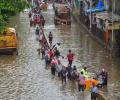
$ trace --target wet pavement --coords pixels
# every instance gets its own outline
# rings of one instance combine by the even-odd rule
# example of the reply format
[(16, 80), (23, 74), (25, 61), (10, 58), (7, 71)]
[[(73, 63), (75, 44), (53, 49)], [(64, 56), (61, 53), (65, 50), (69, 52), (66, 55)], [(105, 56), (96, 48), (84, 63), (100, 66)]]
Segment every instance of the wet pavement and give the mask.
[[(22, 14), (16, 16), (12, 19), (11, 20), (11, 26), (12, 26), (16, 27), (18, 34), (18, 49), (19, 55), (17, 56), (6, 55), (4, 56), (0, 55), (0, 100), (90, 100), (89, 96), (86, 97), (87, 94), (83, 94), (77, 91), (75, 83), (71, 82), (67, 82), (67, 85), (62, 86), (61, 81), (57, 77), (53, 78), (50, 73), (50, 69), (46, 70), (45, 67), (44, 61), (43, 59), (42, 61), (40, 56), (38, 56), (37, 50), (39, 46), (34, 33), (35, 29), (34, 28), (30, 28), (29, 23), (29, 19), (27, 13), (20, 13)], [(79, 65), (79, 58), (82, 63), (86, 63), (94, 66), (94, 68), (98, 71), (103, 67), (108, 71), (109, 75), (108, 87), (107, 92), (108, 100), (120, 100), (120, 79), (120, 75), (119, 71), (120, 69), (119, 65), (120, 65), (119, 59), (113, 59), (109, 54), (107, 50), (106, 50), (89, 36), (85, 30), (79, 25), (73, 21), (71, 27), (63, 26), (55, 26), (53, 22), (54, 20), (54, 14), (52, 8), (50, 4), (48, 11), (42, 13), (44, 14), (46, 20), (45, 31), (46, 36), (50, 31), (52, 32), (54, 37), (53, 44), (60, 42), (62, 43), (60, 47), (59, 48), (63, 56), (65, 56), (70, 48), (74, 53), (75, 51), (75, 59), (74, 63), (77, 67), (81, 67)], [(62, 59), (63, 64), (67, 63), (65, 59)]]

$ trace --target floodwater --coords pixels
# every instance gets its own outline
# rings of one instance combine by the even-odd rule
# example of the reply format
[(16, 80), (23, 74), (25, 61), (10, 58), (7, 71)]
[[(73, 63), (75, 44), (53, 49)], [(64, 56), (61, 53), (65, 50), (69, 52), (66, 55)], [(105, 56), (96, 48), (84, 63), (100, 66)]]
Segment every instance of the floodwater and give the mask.
[[(68, 81), (67, 84), (62, 86), (60, 79), (56, 77), (53, 78), (50, 73), (50, 69), (45, 69), (44, 59), (43, 61), (39, 55), (38, 57), (37, 49), (39, 48), (38, 41), (36, 41), (36, 37), (34, 33), (35, 29), (34, 28), (30, 28), (28, 15), (25, 11), (24, 13), (20, 13), (20, 15), (17, 15), (11, 19), (11, 26), (15, 27), (17, 31), (18, 35), (18, 51), (19, 55), (17, 56), (5, 55), (1, 55), (0, 58), (0, 100), (90, 100), (89, 96), (86, 94), (81, 93), (77, 91), (75, 83)], [(104, 49), (101, 45), (91, 38), (83, 28), (79, 25), (73, 21), (71, 27), (68, 27), (63, 25), (59, 26), (55, 26), (53, 22), (54, 22), (54, 14), (52, 8), (50, 4), (48, 11), (42, 13), (45, 17), (46, 21), (45, 29), (44, 29), (46, 36), (50, 31), (52, 32), (54, 37), (53, 44), (58, 43), (56, 42), (61, 42), (61, 46), (59, 48), (62, 55), (65, 56), (70, 48), (75, 54), (75, 60), (73, 64), (80, 68), (80, 64), (79, 61), (85, 64), (89, 64), (93, 66), (97, 73), (98, 72), (99, 72), (101, 68), (105, 68), (108, 71), (109, 75), (107, 90), (104, 91), (108, 98), (108, 100), (120, 100), (120, 75), (119, 71), (120, 69), (119, 65), (120, 65), (119, 59), (112, 58), (109, 54), (107, 50)], [(62, 63), (66, 65), (66, 60), (62, 58)]]

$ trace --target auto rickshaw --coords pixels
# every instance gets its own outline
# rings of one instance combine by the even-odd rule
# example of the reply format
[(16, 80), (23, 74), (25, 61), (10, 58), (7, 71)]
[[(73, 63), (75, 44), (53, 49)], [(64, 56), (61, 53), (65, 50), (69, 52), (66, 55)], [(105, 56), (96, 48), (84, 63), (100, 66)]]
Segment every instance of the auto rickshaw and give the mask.
[(17, 50), (17, 43), (16, 30), (13, 28), (5, 28), (5, 30), (1, 33), (0, 34), (0, 53), (1, 53), (5, 52), (3, 53), (8, 52), (12, 52), (13, 54), (16, 53), (17, 54), (18, 53)]

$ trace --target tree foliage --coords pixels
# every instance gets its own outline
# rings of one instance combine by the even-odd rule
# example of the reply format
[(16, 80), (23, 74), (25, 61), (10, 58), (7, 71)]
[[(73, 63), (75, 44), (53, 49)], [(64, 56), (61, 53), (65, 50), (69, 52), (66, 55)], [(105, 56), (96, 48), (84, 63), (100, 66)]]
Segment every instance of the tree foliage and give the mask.
[(2, 31), (6, 23), (6, 22), (9, 18), (11, 16), (16, 15), (14, 14), (18, 13), (22, 11), (27, 7), (29, 7), (29, 4), (25, 1), (27, 0), (0, 0), (0, 31)]

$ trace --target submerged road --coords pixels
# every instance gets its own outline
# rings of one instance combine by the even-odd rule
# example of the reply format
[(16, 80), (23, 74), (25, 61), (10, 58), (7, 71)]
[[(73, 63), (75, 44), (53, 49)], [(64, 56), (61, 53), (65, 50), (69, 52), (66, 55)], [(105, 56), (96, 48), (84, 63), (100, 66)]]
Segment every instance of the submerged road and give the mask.
[[(34, 28), (30, 28), (28, 14), (26, 13), (20, 13), (20, 15), (18, 15), (11, 19), (11, 26), (15, 26), (17, 30), (18, 34), (18, 49), (19, 55), (17, 56), (0, 56), (0, 100), (90, 100), (89, 96), (85, 96), (88, 94), (84, 94), (77, 91), (75, 83), (69, 82), (68, 80), (67, 85), (62, 86), (61, 81), (57, 77), (53, 78), (50, 73), (50, 69), (46, 70), (45, 67), (44, 60), (41, 60), (41, 58), (38, 54), (36, 50), (37, 50), (39, 46), (34, 33)], [(48, 10), (48, 11), (42, 13), (45, 17), (46, 21), (45, 29), (44, 29), (46, 36), (50, 31), (52, 32), (54, 37), (53, 44), (60, 42), (62, 43), (60, 47), (59, 47), (61, 54), (65, 56), (70, 48), (74, 53), (75, 51), (75, 59), (74, 66), (75, 64), (78, 68), (80, 67), (80, 63), (76, 62), (80, 60), (83, 63), (93, 65), (97, 72), (98, 70), (104, 67), (107, 70), (109, 74), (108, 89), (106, 90), (105, 91), (109, 99), (110, 100), (120, 100), (120, 76), (120, 72), (119, 74), (120, 66), (119, 68), (120, 63), (118, 59), (115, 59), (111, 58), (107, 51), (95, 41), (92, 39), (90, 37), (84, 29), (73, 21), (71, 27), (64, 26), (55, 26), (54, 23), (54, 13), (50, 4)], [(64, 59), (62, 60), (63, 64), (66, 64), (66, 60)]]

